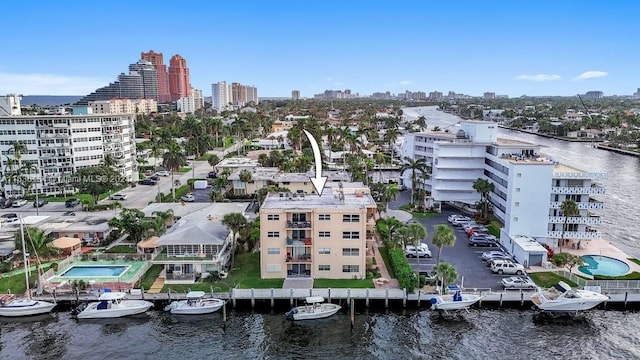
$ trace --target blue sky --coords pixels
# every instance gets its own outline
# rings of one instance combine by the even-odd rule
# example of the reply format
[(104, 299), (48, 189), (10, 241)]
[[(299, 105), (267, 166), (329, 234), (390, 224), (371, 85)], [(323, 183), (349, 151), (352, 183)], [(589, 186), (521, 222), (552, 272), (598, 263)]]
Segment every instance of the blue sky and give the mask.
[(637, 44), (640, 32), (636, 22), (640, 9), (639, 1), (348, 1), (276, 1), (122, 1), (25, 1), (3, 4), (3, 46), (0, 52), (0, 94), (17, 92), (27, 95), (83, 95), (113, 80), (140, 56), (140, 52), (152, 49), (165, 55), (165, 64), (173, 54), (183, 55), (190, 69), (192, 85), (210, 96), (212, 83), (225, 80), (258, 86), (259, 96), (289, 96), (292, 89), (300, 89), (302, 96), (310, 97), (327, 89), (350, 89), (361, 94), (370, 94), (375, 91), (447, 91), (476, 95), (489, 91), (511, 96), (530, 95), (571, 95), (599, 89), (607, 95), (633, 93), (640, 85), (640, 48)]

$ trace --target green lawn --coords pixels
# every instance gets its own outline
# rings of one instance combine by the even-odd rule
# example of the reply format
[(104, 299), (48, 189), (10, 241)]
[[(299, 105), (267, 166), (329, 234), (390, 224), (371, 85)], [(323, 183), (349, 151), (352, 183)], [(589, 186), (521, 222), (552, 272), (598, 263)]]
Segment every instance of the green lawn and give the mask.
[(185, 173), (190, 171), (192, 169), (189, 167), (181, 167), (179, 170), (180, 173)]
[(431, 218), (436, 216), (440, 214), (433, 212), (422, 213), (418, 212), (413, 212), (415, 213), (412, 213), (414, 218)]
[(152, 285), (159, 275), (160, 273), (163, 269), (163, 265), (157, 264), (155, 264), (150, 267), (141, 279), (140, 282), (140, 286), (146, 290), (150, 289)]
[(233, 138), (227, 137), (226, 137), (223, 139), (224, 147), (227, 148), (231, 147), (234, 143), (234, 142)]
[(128, 245), (117, 245), (105, 251), (105, 253), (135, 253), (136, 251), (134, 248)]
[(314, 288), (375, 288), (372, 279), (359, 280), (345, 279), (314, 279)]
[[(82, 203), (84, 199), (88, 200), (93, 201), (93, 196), (90, 194), (85, 194), (81, 193), (79, 194), (69, 194), (65, 197), (61, 196), (55, 196), (43, 197), (46, 199), (50, 202), (64, 202), (69, 199), (74, 198), (78, 199)], [(99, 195), (99, 200), (105, 199), (112, 194), (116, 193), (125, 188), (119, 188), (110, 192), (106, 192)], [(32, 195), (28, 198), (35, 200), (35, 196)], [(42, 200), (42, 197), (38, 197), (41, 198)]]
[(632, 258), (628, 258), (628, 260), (629, 260), (639, 265), (640, 265), (640, 259)]
[(529, 277), (540, 287), (545, 288), (549, 288), (555, 285), (560, 281), (563, 281), (572, 287), (577, 287), (578, 285), (570, 280), (551, 272), (537, 272), (533, 273), (529, 273)]
[(391, 278), (395, 278), (396, 276), (393, 268), (390, 261), (388, 249), (385, 247), (379, 247), (378, 250), (385, 264), (385, 266)]
[[(14, 294), (23, 294), (26, 290), (24, 271), (18, 271), (21, 269), (14, 269), (8, 277), (7, 274), (0, 274), (2, 276), (0, 279), (0, 294), (5, 294), (9, 292), (9, 291)], [(35, 288), (35, 281), (36, 271), (32, 269), (30, 272), (30, 283), (32, 284), (32, 288)], [(51, 266), (51, 264), (44, 264), (41, 271), (47, 271)], [(34, 269), (33, 266), (29, 268)]]
[(248, 289), (253, 288), (282, 288), (284, 279), (260, 279), (260, 268), (259, 253), (251, 253), (249, 254), (241, 254), (236, 257), (235, 261), (234, 270), (231, 271), (226, 279), (221, 279), (217, 281), (186, 285), (165, 285), (162, 292), (166, 292), (170, 289), (175, 292), (184, 292), (190, 289), (193, 291), (197, 290), (208, 291), (212, 288), (217, 292), (225, 292), (234, 287), (244, 288)]

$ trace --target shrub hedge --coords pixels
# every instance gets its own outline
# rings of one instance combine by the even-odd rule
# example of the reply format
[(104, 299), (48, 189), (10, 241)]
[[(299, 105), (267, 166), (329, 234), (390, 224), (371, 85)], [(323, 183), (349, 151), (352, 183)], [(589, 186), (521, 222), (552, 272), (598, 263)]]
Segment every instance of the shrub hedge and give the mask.
[(413, 292), (416, 285), (415, 273), (409, 264), (404, 254), (403, 250), (394, 248), (389, 250), (390, 261), (395, 273), (397, 279), (399, 283), (400, 288), (406, 288), (408, 292)]

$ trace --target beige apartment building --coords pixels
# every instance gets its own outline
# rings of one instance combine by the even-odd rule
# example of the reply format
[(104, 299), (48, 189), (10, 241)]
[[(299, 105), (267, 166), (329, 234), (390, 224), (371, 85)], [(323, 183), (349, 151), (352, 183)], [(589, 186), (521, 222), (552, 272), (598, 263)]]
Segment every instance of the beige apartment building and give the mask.
[[(237, 168), (232, 174), (228, 176), (227, 180), (231, 182), (234, 195), (248, 195), (257, 193), (260, 189), (272, 185), (277, 187), (286, 189), (290, 192), (294, 193), (315, 194), (315, 189), (309, 178), (315, 177), (315, 172), (311, 171), (304, 173), (289, 173), (283, 172), (274, 167), (257, 167), (251, 168)], [(351, 176), (347, 171), (324, 171), (322, 175), (327, 177), (327, 186), (332, 183), (336, 184), (339, 182), (350, 182)], [(240, 175), (243, 170), (248, 170), (251, 174), (251, 180), (247, 182), (240, 181)]]
[(341, 279), (365, 279), (367, 258), (373, 256), (373, 236), (375, 228), (376, 203), (370, 194), (369, 188), (360, 183), (328, 183), (321, 196), (314, 194), (280, 193), (269, 193), (260, 210), (261, 278), (290, 278), (295, 277)]
[(94, 114), (143, 114), (148, 115), (153, 112), (157, 112), (157, 102), (153, 99), (135, 99), (115, 98), (109, 100), (89, 101), (88, 104)]

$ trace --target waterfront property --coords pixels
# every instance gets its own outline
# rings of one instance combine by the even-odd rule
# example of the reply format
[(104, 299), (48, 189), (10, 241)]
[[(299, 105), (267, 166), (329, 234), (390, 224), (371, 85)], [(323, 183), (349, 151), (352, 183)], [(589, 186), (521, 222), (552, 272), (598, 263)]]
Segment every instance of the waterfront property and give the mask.
[(51, 269), (44, 274), (45, 283), (44, 288), (50, 292), (56, 291), (58, 293), (71, 291), (72, 283), (81, 281), (90, 288), (108, 288), (116, 290), (127, 290), (133, 288), (138, 280), (142, 277), (149, 266), (150, 255), (114, 254), (85, 254), (81, 255), (73, 255), (60, 262), (57, 270)]
[(260, 238), (261, 278), (293, 278), (364, 279), (366, 272), (366, 257), (373, 256), (373, 235), (375, 228), (374, 218), (376, 206), (369, 189), (361, 183), (328, 183), (321, 196), (299, 193), (269, 193), (260, 209)]
[[(255, 194), (261, 189), (270, 185), (287, 189), (291, 192), (298, 193), (315, 194), (315, 189), (310, 179), (316, 176), (313, 171), (301, 173), (282, 172), (278, 168), (268, 167), (256, 167), (251, 169), (239, 169), (234, 171), (227, 179), (231, 182), (234, 194), (239, 195)], [(349, 182), (351, 178), (350, 174), (344, 171), (324, 171), (322, 175), (327, 177), (327, 183)], [(240, 180), (240, 173), (244, 170), (248, 171), (251, 175), (250, 181), (244, 182)]]

